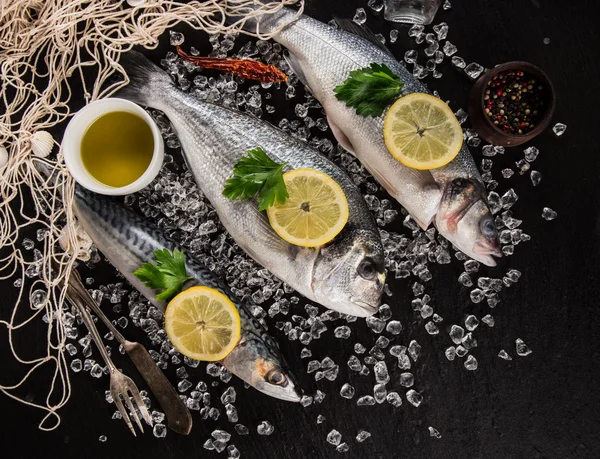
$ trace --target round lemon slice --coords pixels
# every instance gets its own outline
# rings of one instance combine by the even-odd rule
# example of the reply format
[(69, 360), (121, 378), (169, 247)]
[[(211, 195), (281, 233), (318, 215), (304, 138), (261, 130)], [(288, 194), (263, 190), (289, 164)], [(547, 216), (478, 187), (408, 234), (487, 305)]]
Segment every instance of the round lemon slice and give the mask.
[(237, 309), (231, 300), (217, 290), (204, 286), (194, 286), (180, 293), (169, 302), (165, 314), (165, 330), (173, 346), (182, 354), (194, 360), (213, 361), (221, 360), (231, 352), (238, 342), (240, 337), (240, 317)]
[(346, 196), (340, 186), (328, 175), (315, 169), (302, 168), (286, 172), (283, 177), (289, 196), (284, 204), (277, 203), (267, 209), (267, 214), (272, 227), (278, 235), (291, 244), (307, 247), (314, 247), (322, 245), (332, 240), (343, 228), (348, 220), (349, 212)]
[(384, 138), (387, 148), (394, 157), (403, 164), (409, 167), (421, 170), (434, 169), (445, 165), (457, 156), (461, 148), (463, 140), (463, 134), (459, 123), (449, 106), (441, 100), (431, 95), (422, 93), (413, 93), (397, 100), (390, 108), (385, 118), (384, 125)]

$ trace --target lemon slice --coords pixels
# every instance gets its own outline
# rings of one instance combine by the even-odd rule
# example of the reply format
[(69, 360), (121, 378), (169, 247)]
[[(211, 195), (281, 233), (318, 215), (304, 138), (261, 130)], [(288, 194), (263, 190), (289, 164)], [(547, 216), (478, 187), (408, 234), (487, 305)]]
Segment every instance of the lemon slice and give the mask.
[(194, 360), (213, 361), (221, 360), (231, 352), (238, 342), (240, 337), (240, 317), (237, 308), (226, 296), (214, 289), (204, 286), (194, 286), (180, 293), (169, 302), (165, 314), (165, 330), (173, 346), (182, 354)]
[(461, 148), (463, 140), (463, 134), (459, 123), (449, 106), (441, 100), (431, 95), (422, 93), (413, 93), (397, 100), (390, 108), (385, 118), (384, 125), (384, 137), (387, 148), (394, 157), (403, 164), (409, 167), (421, 170), (426, 170), (440, 167), (445, 165), (455, 158)]
[(314, 247), (322, 245), (332, 240), (343, 228), (348, 220), (349, 212), (347, 200), (341, 187), (328, 175), (315, 169), (302, 168), (286, 172), (283, 176), (289, 196), (284, 204), (277, 203), (267, 209), (267, 214), (272, 227), (278, 235), (291, 244), (307, 247)]

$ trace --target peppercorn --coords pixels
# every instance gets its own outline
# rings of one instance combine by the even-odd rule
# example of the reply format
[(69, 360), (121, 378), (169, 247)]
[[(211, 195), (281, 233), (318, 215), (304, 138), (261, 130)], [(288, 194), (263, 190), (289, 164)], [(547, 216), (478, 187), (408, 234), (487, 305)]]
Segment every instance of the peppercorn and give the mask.
[(545, 90), (542, 85), (536, 84), (536, 80), (529, 75), (521, 71), (511, 70), (494, 75), (488, 82), (484, 95), (484, 109), (486, 114), (494, 124), (504, 132), (514, 134), (525, 134), (534, 128), (544, 112), (544, 98)]

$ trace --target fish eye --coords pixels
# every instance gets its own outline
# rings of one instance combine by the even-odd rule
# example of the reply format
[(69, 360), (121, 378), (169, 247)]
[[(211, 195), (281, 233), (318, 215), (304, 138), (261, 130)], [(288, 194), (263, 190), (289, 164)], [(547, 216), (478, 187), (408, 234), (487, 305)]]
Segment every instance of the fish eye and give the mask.
[(270, 370), (267, 375), (266, 378), (269, 383), (276, 385), (285, 385), (287, 382), (287, 377), (281, 372), (277, 370)]
[(480, 223), (480, 229), (482, 233), (485, 237), (491, 238), (496, 236), (497, 232), (494, 222), (491, 217), (487, 216), (487, 217), (483, 218)]
[(371, 280), (375, 278), (376, 276), (376, 271), (374, 263), (370, 260), (364, 260), (358, 267), (358, 272), (360, 276), (367, 280)]

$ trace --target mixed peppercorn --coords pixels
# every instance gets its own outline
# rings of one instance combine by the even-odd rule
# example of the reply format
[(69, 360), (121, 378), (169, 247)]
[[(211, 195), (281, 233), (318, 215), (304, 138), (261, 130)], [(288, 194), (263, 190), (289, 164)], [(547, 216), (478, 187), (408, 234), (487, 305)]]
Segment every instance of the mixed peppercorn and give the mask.
[(487, 88), (484, 95), (484, 105), (486, 114), (497, 128), (508, 134), (523, 135), (534, 129), (544, 114), (545, 108), (544, 100), (545, 88), (536, 81), (535, 77), (518, 70), (510, 70), (493, 76), (487, 84)]

